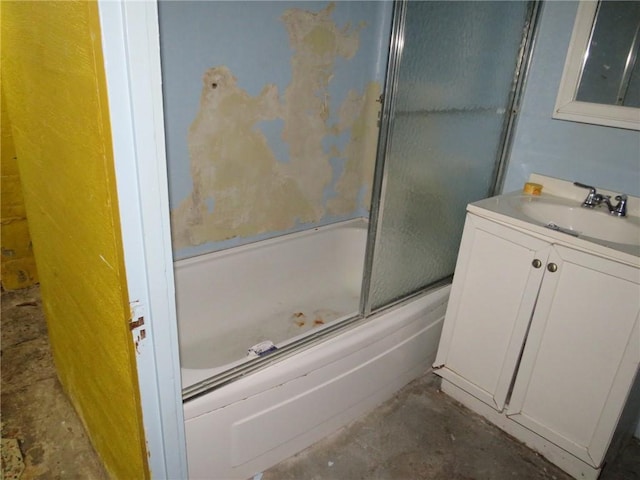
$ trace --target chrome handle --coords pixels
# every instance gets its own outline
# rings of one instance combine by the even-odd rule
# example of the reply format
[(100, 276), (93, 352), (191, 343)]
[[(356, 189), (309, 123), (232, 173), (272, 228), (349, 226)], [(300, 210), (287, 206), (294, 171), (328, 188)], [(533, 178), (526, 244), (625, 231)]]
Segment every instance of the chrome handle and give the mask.
[(627, 204), (628, 198), (626, 194), (616, 195), (615, 199), (618, 203), (614, 209), (611, 213), (617, 216), (623, 217), (626, 216), (627, 210)]
[(541, 260), (537, 259), (534, 259), (532, 262), (532, 266), (537, 269), (541, 267), (542, 265), (542, 264)]
[(597, 203), (594, 199), (596, 196), (596, 191), (595, 187), (577, 182), (573, 182), (573, 185), (590, 190), (587, 196), (582, 204), (583, 207), (587, 207), (591, 208), (596, 207)]
[(557, 271), (558, 269), (558, 268), (557, 264), (553, 263), (549, 263), (547, 266), (547, 269), (548, 271), (553, 273)]

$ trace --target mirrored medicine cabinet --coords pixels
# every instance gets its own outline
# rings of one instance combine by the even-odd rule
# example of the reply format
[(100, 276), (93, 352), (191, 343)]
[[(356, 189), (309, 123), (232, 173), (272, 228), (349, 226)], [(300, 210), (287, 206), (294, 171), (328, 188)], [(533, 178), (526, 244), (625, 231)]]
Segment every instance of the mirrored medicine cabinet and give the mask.
[(638, 51), (640, 47), (640, 2), (603, 0), (599, 1), (581, 1), (578, 8), (558, 94), (552, 118), (629, 129), (640, 130), (640, 62), (638, 58)]

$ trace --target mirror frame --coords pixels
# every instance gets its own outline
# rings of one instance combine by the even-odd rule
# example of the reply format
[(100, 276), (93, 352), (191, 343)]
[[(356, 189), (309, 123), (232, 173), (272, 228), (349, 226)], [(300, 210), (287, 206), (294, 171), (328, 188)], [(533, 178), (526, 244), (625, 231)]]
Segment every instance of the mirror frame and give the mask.
[(599, 2), (594, 0), (582, 0), (579, 4), (557, 97), (552, 117), (556, 119), (636, 130), (640, 130), (640, 108), (582, 102), (575, 100), (583, 65), (583, 59), (589, 45), (592, 30)]

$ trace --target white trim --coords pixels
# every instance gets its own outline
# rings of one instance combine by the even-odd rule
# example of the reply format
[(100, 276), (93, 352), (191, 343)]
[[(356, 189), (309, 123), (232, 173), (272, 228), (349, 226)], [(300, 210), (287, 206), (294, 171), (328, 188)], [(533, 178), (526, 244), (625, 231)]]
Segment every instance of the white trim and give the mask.
[(566, 120), (636, 130), (640, 130), (640, 109), (629, 107), (582, 102), (575, 99), (582, 71), (584, 54), (587, 50), (589, 44), (598, 2), (593, 0), (583, 0), (579, 4), (559, 89), (552, 117), (556, 119)]
[[(137, 343), (137, 365), (145, 434), (152, 478), (187, 478), (186, 451), (181, 385), (169, 219), (168, 187), (166, 169), (157, 12), (156, 2), (120, 2), (98, 0), (113, 142), (115, 168), (129, 298), (135, 311), (144, 317), (144, 325), (134, 330)], [(141, 339), (140, 332), (144, 328), (146, 337)]]

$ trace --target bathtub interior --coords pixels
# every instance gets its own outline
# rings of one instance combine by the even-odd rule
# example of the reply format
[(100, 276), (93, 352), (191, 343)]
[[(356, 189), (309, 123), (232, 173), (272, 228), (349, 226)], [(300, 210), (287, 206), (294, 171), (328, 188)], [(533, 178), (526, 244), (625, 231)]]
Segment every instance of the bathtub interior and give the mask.
[(367, 231), (367, 221), (360, 219), (339, 223), (227, 250), (175, 262), (175, 276), (181, 364), (183, 369), (183, 388), (194, 382), (251, 360), (247, 353), (250, 347), (264, 341), (270, 341), (280, 347), (357, 314), (359, 306)]

